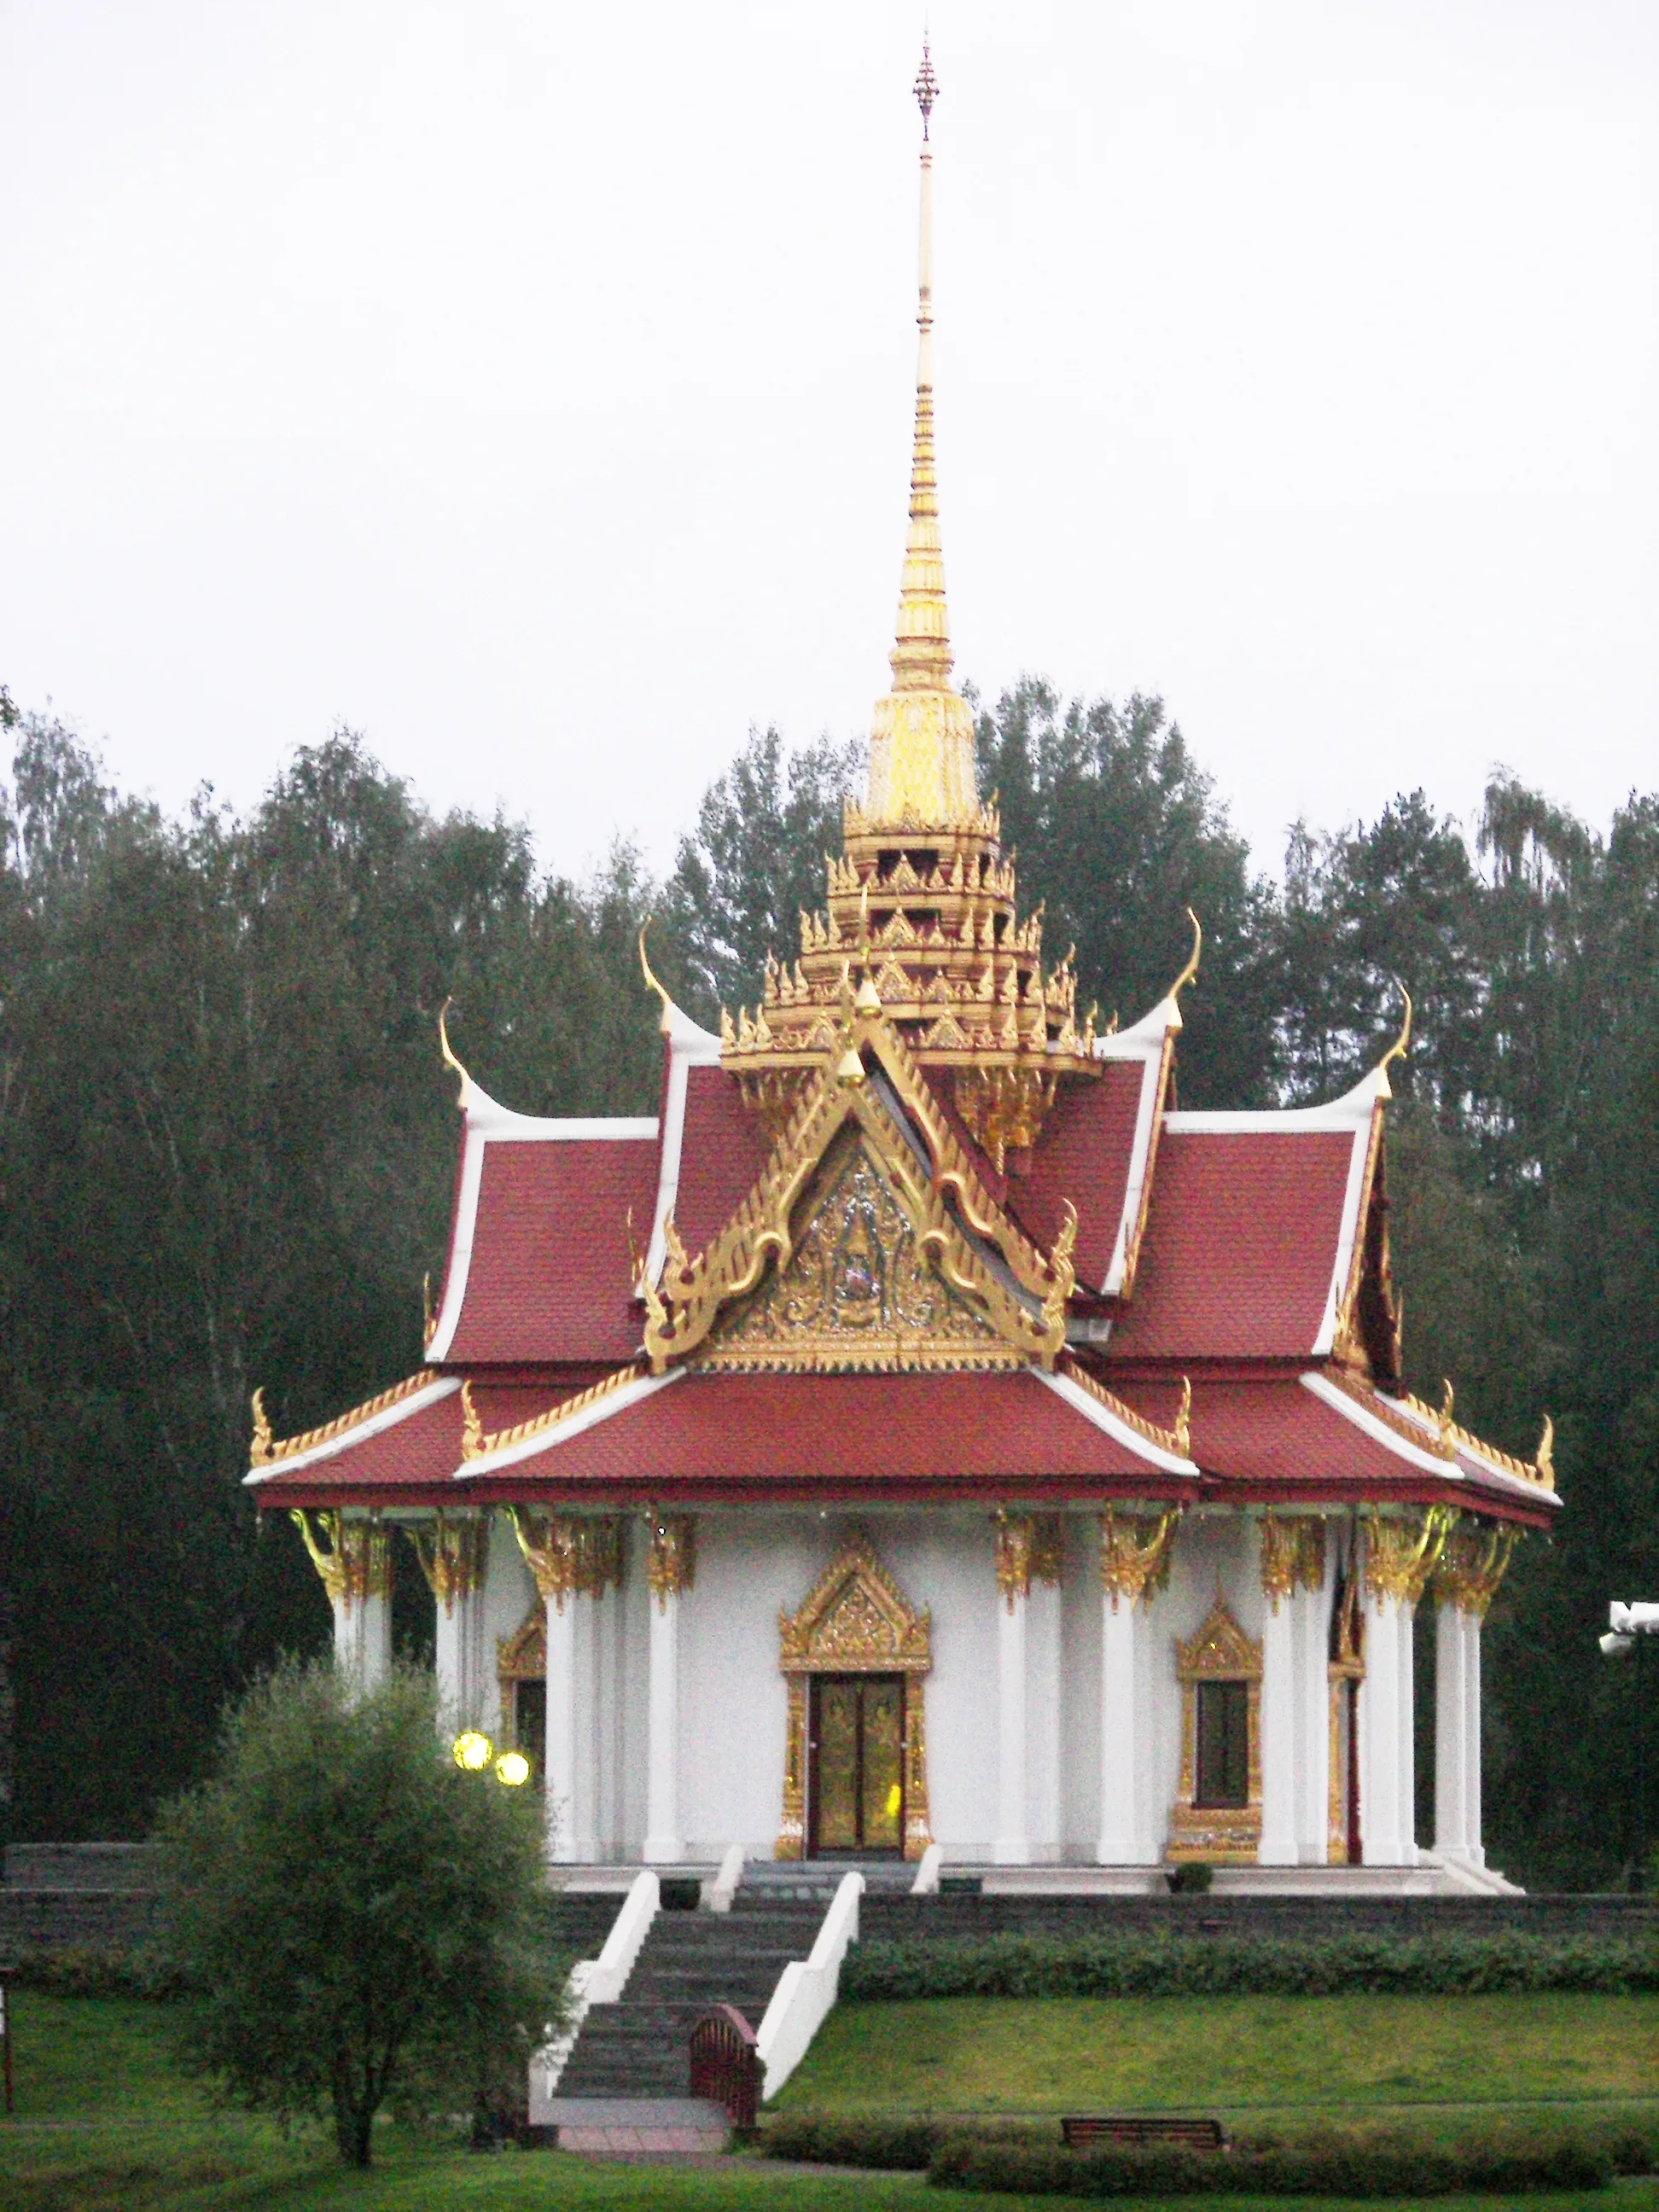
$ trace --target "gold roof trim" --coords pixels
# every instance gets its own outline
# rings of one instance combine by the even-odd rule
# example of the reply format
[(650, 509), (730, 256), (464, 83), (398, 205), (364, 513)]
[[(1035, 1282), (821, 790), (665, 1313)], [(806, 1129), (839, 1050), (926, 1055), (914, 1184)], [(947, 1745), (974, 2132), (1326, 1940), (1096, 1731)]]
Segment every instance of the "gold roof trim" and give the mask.
[[(1409, 1392), (1401, 1394), (1397, 1401), (1377, 1392), (1336, 1364), (1328, 1364), (1323, 1370), (1326, 1377), (1387, 1426), (1419, 1449), (1434, 1450), (1451, 1462), (1460, 1449), (1469, 1452), (1522, 1480), (1551, 1492), (1554, 1490), (1553, 1470), (1546, 1455), (1553, 1430), (1547, 1421), (1547, 1437), (1540, 1443), (1540, 1462), (1527, 1462), (1488, 1443), (1455, 1423), (1443, 1419), (1442, 1413)], [(1402, 1405), (1412, 1409), (1418, 1419), (1398, 1409)]]
[(542, 1413), (493, 1433), (478, 1431), (475, 1440), (464, 1444), (464, 1459), (471, 1461), (550, 1431), (574, 1415), (615, 1392), (628, 1382), (641, 1379), (646, 1371), (641, 1363), (635, 1362), (616, 1370)]
[(253, 1394), (254, 1425), (250, 1455), (250, 1471), (269, 1467), (342, 1435), (388, 1407), (440, 1379), (429, 1369), (407, 1377), (382, 1393), (323, 1425), (283, 1439), (273, 1439), (264, 1410), (262, 1389)]
[(1411, 1393), (1401, 1393), (1401, 1401), (1425, 1422), (1432, 1425), (1448, 1456), (1454, 1456), (1459, 1449), (1481, 1458), (1512, 1476), (1552, 1492), (1554, 1488), (1552, 1450), (1553, 1430), (1547, 1418), (1538, 1462), (1528, 1462), (1488, 1443), (1452, 1419), (1453, 1390), (1449, 1381), (1441, 1408), (1433, 1408)]
[[(1060, 1371), (1081, 1388), (1113, 1416), (1156, 1447), (1182, 1459), (1189, 1457), (1189, 1438), (1182, 1425), (1165, 1430), (1137, 1412), (1100, 1382), (1069, 1353), (1060, 1361)], [(1190, 1403), (1190, 1382), (1183, 1376), (1183, 1419)]]

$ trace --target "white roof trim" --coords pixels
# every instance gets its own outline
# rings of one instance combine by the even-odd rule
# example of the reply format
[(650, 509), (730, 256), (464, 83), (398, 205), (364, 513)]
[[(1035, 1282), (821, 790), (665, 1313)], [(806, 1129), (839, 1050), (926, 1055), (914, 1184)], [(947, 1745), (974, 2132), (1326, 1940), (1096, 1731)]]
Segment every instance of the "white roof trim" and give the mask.
[(1036, 1368), (1026, 1370), (1093, 1425), (1162, 1472), (1194, 1477), (1200, 1472), (1194, 1462), (1163, 1449), (1114, 1414), (1089, 1391), (1067, 1376)]
[(485, 1147), (489, 1143), (609, 1141), (647, 1142), (655, 1141), (659, 1129), (656, 1117), (556, 1118), (525, 1116), (499, 1104), (474, 1083), (469, 1083), (465, 1102), (463, 1160), (444, 1297), (425, 1355), (427, 1364), (438, 1364), (448, 1356), (459, 1323), (469, 1282)]
[[(1515, 1475), (1512, 1471), (1498, 1463), (1469, 1442), (1458, 1441), (1455, 1447), (1461, 1460), (1469, 1462), (1482, 1477), (1505, 1485), (1522, 1495), (1559, 1505), (1559, 1496), (1539, 1484)], [(1395, 1409), (1399, 1417), (1428, 1435), (1438, 1436), (1438, 1422), (1402, 1402)]]
[(1376, 1104), (1392, 1097), (1385, 1068), (1379, 1064), (1347, 1092), (1334, 1099), (1308, 1108), (1243, 1111), (1172, 1111), (1164, 1116), (1166, 1130), (1185, 1133), (1265, 1133), (1304, 1134), (1320, 1131), (1340, 1132), (1360, 1126), (1368, 1129)]
[(623, 1384), (562, 1421), (555, 1422), (544, 1430), (464, 1462), (452, 1479), (462, 1480), (495, 1472), (550, 1450), (637, 1404), (680, 1379), (689, 1370), (678, 1367), (659, 1376), (646, 1376)]
[(462, 1382), (457, 1377), (442, 1377), (436, 1380), (370, 1417), (315, 1446), (250, 1472), (243, 1479), (246, 1486), (255, 1486), (278, 1476), (285, 1476), (331, 1457), (381, 1433), (459, 1390)]
[(1096, 1039), (1095, 1055), (1099, 1059), (1123, 1062), (1139, 1060), (1142, 1079), (1122, 1208), (1106, 1275), (1099, 1288), (1101, 1296), (1115, 1296), (1121, 1292), (1127, 1271), (1129, 1242), (1139, 1222), (1152, 1150), (1158, 1094), (1158, 1077), (1170, 1034), (1182, 1025), (1177, 1001), (1172, 997), (1163, 1001), (1129, 1030)]
[(1320, 1373), (1304, 1372), (1298, 1378), (1304, 1388), (1408, 1465), (1446, 1480), (1458, 1482), (1467, 1479), (1455, 1462), (1412, 1444), (1327, 1376)]
[(666, 1256), (665, 1222), (677, 1202), (683, 1150), (690, 1067), (719, 1065), (721, 1047), (719, 1037), (699, 1027), (672, 1003), (665, 1010), (661, 1027), (669, 1042), (669, 1058), (658, 1194), (651, 1235), (644, 1263), (643, 1276), (653, 1283), (659, 1279)]

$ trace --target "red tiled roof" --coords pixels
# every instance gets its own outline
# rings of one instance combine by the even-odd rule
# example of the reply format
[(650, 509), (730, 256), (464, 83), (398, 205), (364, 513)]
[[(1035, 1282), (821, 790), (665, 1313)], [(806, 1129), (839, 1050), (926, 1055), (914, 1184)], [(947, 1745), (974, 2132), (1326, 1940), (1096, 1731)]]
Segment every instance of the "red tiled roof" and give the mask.
[[(1345, 1500), (1362, 1497), (1381, 1501), (1459, 1498), (1486, 1511), (1505, 1507), (1545, 1518), (1553, 1511), (1553, 1498), (1541, 1490), (1492, 1474), (1471, 1457), (1449, 1462), (1435, 1454), (1426, 1436), (1415, 1443), (1392, 1427), (1386, 1400), (1374, 1411), (1320, 1376), (1312, 1389), (1301, 1376), (1279, 1375), (1259, 1379), (1195, 1379), (1190, 1413), (1191, 1452), (1204, 1474), (1267, 1498), (1305, 1492)], [(1176, 1378), (1154, 1382), (1125, 1382), (1120, 1393), (1143, 1417), (1161, 1425), (1175, 1419), (1182, 1387)], [(1322, 1389), (1344, 1397), (1342, 1407), (1319, 1395)]]
[(1139, 1109), (1145, 1085), (1156, 1076), (1139, 1060), (1105, 1061), (1099, 1080), (1062, 1083), (1048, 1110), (1028, 1170), (1009, 1185), (1012, 1207), (1028, 1235), (1045, 1251), (1051, 1249), (1062, 1224), (1064, 1200), (1070, 1200), (1078, 1209), (1079, 1228), (1073, 1258), (1079, 1285), (1097, 1291), (1106, 1281), (1124, 1212)]
[(627, 1215), (632, 1207), (635, 1243), (643, 1255), (656, 1203), (659, 1152), (654, 1139), (638, 1137), (522, 1141), (501, 1135), (483, 1142), (465, 1284), (453, 1334), (434, 1337), (431, 1356), (446, 1365), (623, 1362), (633, 1354), (641, 1340), (641, 1315), (633, 1298)]
[(593, 1487), (704, 1486), (710, 1494), (738, 1484), (748, 1496), (821, 1482), (878, 1492), (924, 1485), (930, 1490), (988, 1484), (1098, 1484), (1178, 1494), (1191, 1479), (1159, 1467), (1152, 1449), (1109, 1433), (1077, 1403), (1077, 1385), (1058, 1391), (1036, 1371), (875, 1376), (804, 1374), (727, 1375), (682, 1371), (660, 1388), (592, 1408), (592, 1419), (574, 1417), (569, 1432), (555, 1427), (542, 1443), (470, 1464), (468, 1480), (508, 1493), (522, 1485)]
[(1133, 1298), (1112, 1333), (1111, 1358), (1306, 1358), (1317, 1347), (1340, 1254), (1355, 1148), (1367, 1139), (1364, 1127), (1206, 1130), (1184, 1128), (1171, 1116), (1161, 1138), (1151, 1212)]
[(716, 1238), (763, 1170), (772, 1146), (761, 1117), (743, 1103), (737, 1079), (717, 1066), (693, 1065), (687, 1069), (685, 1120), (678, 1191), (674, 1208), (676, 1224), (688, 1254), (695, 1257)]
[[(434, 1376), (432, 1382), (402, 1407), (389, 1409), (383, 1421), (350, 1427), (265, 1469), (254, 1469), (253, 1485), (262, 1510), (285, 1506), (299, 1496), (308, 1501), (323, 1491), (376, 1492), (428, 1489), (449, 1483), (462, 1461), (463, 1410), (460, 1391), (454, 1382)], [(476, 1383), (471, 1395), (484, 1431), (501, 1431), (544, 1413), (579, 1387), (576, 1383), (553, 1387)]]

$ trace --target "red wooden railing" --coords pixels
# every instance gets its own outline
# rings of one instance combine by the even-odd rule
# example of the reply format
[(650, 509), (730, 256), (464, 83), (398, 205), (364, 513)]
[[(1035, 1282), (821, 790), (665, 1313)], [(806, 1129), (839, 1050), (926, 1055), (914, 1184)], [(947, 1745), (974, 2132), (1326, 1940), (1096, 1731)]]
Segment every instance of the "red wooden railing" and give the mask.
[(708, 2008), (694, 2022), (690, 2037), (690, 2095), (722, 2104), (734, 2129), (745, 2133), (755, 2129), (762, 2085), (762, 2070), (755, 2033), (741, 2013), (727, 2003)]

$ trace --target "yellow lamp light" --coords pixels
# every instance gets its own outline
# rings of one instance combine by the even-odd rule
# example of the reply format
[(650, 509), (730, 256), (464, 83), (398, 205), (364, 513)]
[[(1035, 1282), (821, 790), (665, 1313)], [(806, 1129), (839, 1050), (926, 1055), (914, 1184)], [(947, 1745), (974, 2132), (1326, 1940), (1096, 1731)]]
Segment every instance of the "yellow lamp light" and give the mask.
[(469, 1772), (480, 1772), (489, 1767), (494, 1756), (494, 1747), (489, 1737), (478, 1730), (465, 1730), (455, 1739), (453, 1747), (454, 1760), (458, 1766)]
[(495, 1771), (500, 1783), (510, 1787), (520, 1787), (529, 1780), (531, 1771), (530, 1761), (520, 1751), (510, 1750), (501, 1754), (495, 1761)]

